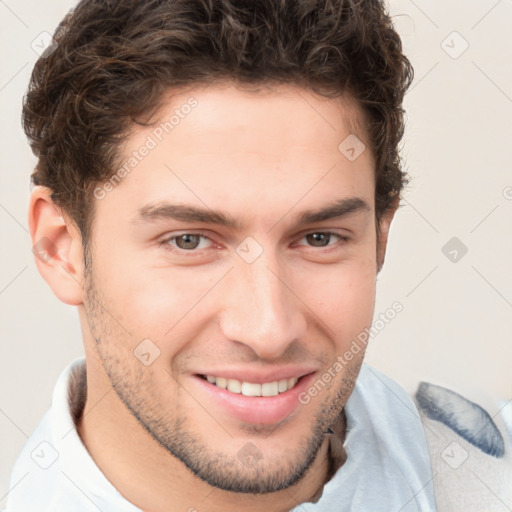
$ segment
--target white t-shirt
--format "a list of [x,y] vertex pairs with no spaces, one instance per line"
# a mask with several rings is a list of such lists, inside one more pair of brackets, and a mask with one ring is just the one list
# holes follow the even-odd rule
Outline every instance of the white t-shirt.
[[[347,432],[344,445],[347,453],[347,460],[324,487],[322,497],[315,503],[302,503],[295,512],[341,512],[345,511],[368,512],[436,512],[429,453],[425,434],[417,408],[407,393],[396,383],[378,371],[364,364],[345,409]],[[69,365],[58,378],[53,395],[52,405],[35,430],[18,458],[12,474],[6,512],[142,512],[121,495],[98,468],[79,437],[73,419],[78,415],[83,404],[69,393],[71,380],[76,373],[85,371],[85,359],[78,359]]]

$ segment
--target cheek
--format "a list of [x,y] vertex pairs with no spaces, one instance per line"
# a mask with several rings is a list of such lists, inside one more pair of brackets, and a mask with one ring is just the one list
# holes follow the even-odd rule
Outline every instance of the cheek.
[[147,260],[139,259],[133,254],[127,254],[114,259],[107,257],[97,281],[104,296],[113,309],[113,313],[122,325],[137,338],[148,338],[161,341],[171,331],[176,332],[177,327],[182,328],[185,324],[190,325],[190,315],[194,315],[197,320],[194,325],[200,324],[197,316],[201,310],[202,300],[222,277],[226,269],[213,267],[200,269],[190,267],[148,266]]
[[375,259],[369,258],[343,264],[316,269],[310,276],[302,276],[301,285],[304,295],[308,299],[306,303],[311,309],[331,330],[331,335],[335,337],[338,350],[344,350],[355,337],[371,324],[374,310],[376,282]]

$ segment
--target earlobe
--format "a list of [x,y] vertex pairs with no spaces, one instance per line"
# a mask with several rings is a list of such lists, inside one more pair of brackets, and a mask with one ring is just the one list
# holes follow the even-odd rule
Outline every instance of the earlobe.
[[70,305],[81,305],[84,297],[83,278],[83,252],[80,232],[67,216],[54,203],[51,197],[51,190],[46,187],[36,186],[32,192],[29,206],[28,221],[33,247],[33,251],[37,268],[56,296],[63,302]]

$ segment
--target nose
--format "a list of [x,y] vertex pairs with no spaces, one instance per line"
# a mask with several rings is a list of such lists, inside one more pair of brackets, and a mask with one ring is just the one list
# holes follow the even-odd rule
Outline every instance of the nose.
[[244,344],[251,348],[259,358],[269,360],[279,358],[293,342],[304,336],[307,325],[303,312],[304,305],[298,296],[293,292],[293,284],[290,278],[279,265],[276,258],[270,258],[265,253],[252,263],[247,263],[242,260],[236,261],[235,267],[229,274],[229,279],[224,282],[223,302],[220,314],[220,327],[226,339]]

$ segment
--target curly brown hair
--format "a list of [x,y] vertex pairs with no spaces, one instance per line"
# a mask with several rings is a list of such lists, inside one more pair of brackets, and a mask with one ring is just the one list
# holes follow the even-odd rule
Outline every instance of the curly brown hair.
[[106,181],[115,173],[119,147],[135,123],[147,125],[159,106],[166,91],[174,88],[228,81],[239,84],[290,84],[302,86],[328,98],[350,93],[364,109],[368,123],[367,132],[376,163],[376,184],[375,201],[377,219],[394,204],[407,180],[399,155],[399,146],[404,130],[403,97],[412,80],[414,70],[402,51],[401,41],[381,0],[83,0],[64,19],[55,32],[56,45],[36,62],[24,103],[23,125],[39,163],[32,175],[32,183],[50,187],[55,204],[67,212],[80,230],[85,249],[90,232],[94,209],[93,187]]

